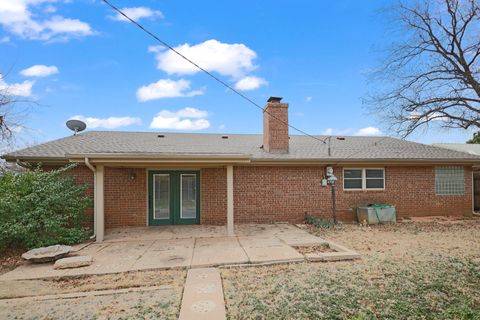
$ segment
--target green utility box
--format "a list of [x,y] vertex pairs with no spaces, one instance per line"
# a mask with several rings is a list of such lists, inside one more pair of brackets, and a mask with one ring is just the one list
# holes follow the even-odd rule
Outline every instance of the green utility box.
[[368,204],[370,205],[359,207],[357,209],[357,218],[360,223],[376,224],[387,223],[396,223],[396,210],[394,206],[387,204]]

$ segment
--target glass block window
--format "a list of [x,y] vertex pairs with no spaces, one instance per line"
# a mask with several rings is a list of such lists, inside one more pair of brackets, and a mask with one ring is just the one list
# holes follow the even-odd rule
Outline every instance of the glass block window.
[[442,167],[435,167],[435,189],[436,195],[464,195],[465,189],[464,168],[460,166],[446,166]]

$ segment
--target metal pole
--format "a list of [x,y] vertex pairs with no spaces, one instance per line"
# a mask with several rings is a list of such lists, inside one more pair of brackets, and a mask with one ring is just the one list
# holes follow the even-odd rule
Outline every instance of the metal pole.
[[334,224],[337,224],[336,211],[336,198],[335,185],[333,184],[331,185],[332,197],[332,204],[333,218]]

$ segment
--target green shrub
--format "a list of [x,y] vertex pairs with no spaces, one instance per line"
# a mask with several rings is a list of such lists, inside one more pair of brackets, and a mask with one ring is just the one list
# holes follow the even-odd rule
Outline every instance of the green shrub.
[[85,216],[84,211],[93,204],[91,198],[85,195],[87,185],[77,185],[72,177],[63,174],[75,165],[71,165],[52,171],[43,171],[38,169],[21,173],[8,172],[0,177],[0,252],[10,246],[31,248],[56,244],[72,244],[80,242],[88,237],[89,233],[83,226]]
[[327,229],[336,227],[335,226],[335,222],[334,224],[333,220],[327,219],[323,219],[321,218],[308,215],[306,215],[305,219],[305,223],[313,225],[317,227]]

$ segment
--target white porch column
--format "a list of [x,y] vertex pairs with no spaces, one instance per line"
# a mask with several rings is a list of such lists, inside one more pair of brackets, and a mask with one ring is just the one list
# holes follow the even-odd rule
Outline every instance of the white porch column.
[[230,236],[234,236],[234,201],[233,180],[233,166],[229,165],[231,166],[227,166],[227,235]]
[[102,242],[104,238],[104,165],[97,165],[95,173],[95,201],[96,227],[96,242]]

